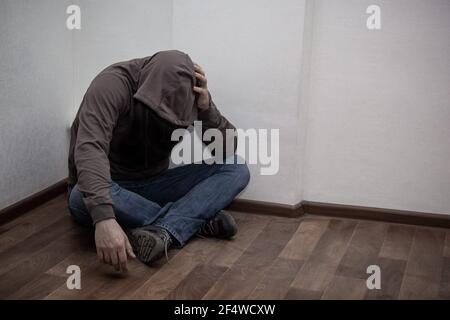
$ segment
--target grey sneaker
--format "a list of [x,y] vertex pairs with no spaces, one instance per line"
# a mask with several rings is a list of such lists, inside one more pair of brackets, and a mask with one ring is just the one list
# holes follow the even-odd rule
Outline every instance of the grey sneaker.
[[227,212],[222,210],[213,218],[205,222],[198,233],[198,235],[205,237],[213,237],[223,239],[229,239],[233,237],[237,232],[237,226],[235,221],[233,217]]
[[127,230],[127,235],[134,252],[139,260],[145,264],[149,264],[159,259],[165,254],[168,261],[168,256],[167,252],[171,245],[172,241],[170,234],[163,228],[155,226],[146,226],[139,228],[131,229]]

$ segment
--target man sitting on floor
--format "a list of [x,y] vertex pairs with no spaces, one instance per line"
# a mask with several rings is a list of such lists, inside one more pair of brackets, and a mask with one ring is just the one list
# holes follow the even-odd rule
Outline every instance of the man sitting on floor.
[[211,164],[195,163],[168,170],[171,150],[177,142],[170,139],[174,129],[190,127],[196,119],[202,121],[203,130],[215,128],[221,131],[225,141],[225,130],[235,128],[216,108],[207,89],[207,80],[201,67],[191,61],[188,55],[178,51],[162,51],[150,57],[118,63],[106,68],[93,80],[84,97],[72,126],[69,159],[69,207],[71,214],[79,224],[95,227],[95,240],[98,256],[101,261],[123,271],[127,270],[127,259],[136,255],[143,263],[151,263],[165,254],[170,246],[184,246],[193,235],[198,234],[227,239],[235,235],[237,228],[232,216],[222,211],[248,183],[250,175],[246,165],[237,163],[236,155],[229,155],[235,160]]

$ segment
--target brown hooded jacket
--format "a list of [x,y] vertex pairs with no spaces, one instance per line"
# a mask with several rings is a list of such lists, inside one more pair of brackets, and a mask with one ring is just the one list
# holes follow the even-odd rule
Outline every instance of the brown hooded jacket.
[[159,52],[149,57],[118,63],[106,68],[92,81],[83,99],[71,129],[71,137],[69,153],[69,186],[77,184],[84,197],[84,201],[95,223],[103,219],[114,218],[113,203],[110,193],[112,180],[135,180],[148,178],[168,169],[170,152],[177,142],[171,141],[172,129],[191,126],[195,120],[202,120],[203,131],[214,127],[225,133],[225,129],[234,129],[233,125],[221,115],[211,99],[209,108],[203,111],[198,111],[193,87],[195,82],[194,66],[189,56],[179,51],[172,50]]

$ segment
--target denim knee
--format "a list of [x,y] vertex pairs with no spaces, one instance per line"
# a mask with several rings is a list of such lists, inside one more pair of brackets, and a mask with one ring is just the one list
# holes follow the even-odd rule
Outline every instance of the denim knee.
[[236,181],[237,185],[241,190],[245,188],[248,184],[250,180],[250,172],[248,166],[243,158],[238,155],[234,155],[233,158],[233,163],[225,164],[226,170],[228,170],[233,173],[236,177]]

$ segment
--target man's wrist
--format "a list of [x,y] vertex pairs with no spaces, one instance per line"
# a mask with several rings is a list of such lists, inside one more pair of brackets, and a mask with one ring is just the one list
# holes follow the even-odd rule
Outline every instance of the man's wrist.
[[104,220],[113,218],[114,220],[115,216],[113,206],[109,204],[102,204],[96,206],[92,208],[90,212],[93,222],[94,226],[97,222]]
[[211,105],[211,99],[209,95],[208,98],[208,103],[207,103],[204,105],[200,107],[201,106],[197,107],[201,110],[199,111],[205,111],[209,109],[210,109]]
[[94,225],[95,227],[107,225],[111,223],[116,221],[116,219],[114,218],[108,218],[101,220],[97,221]]

